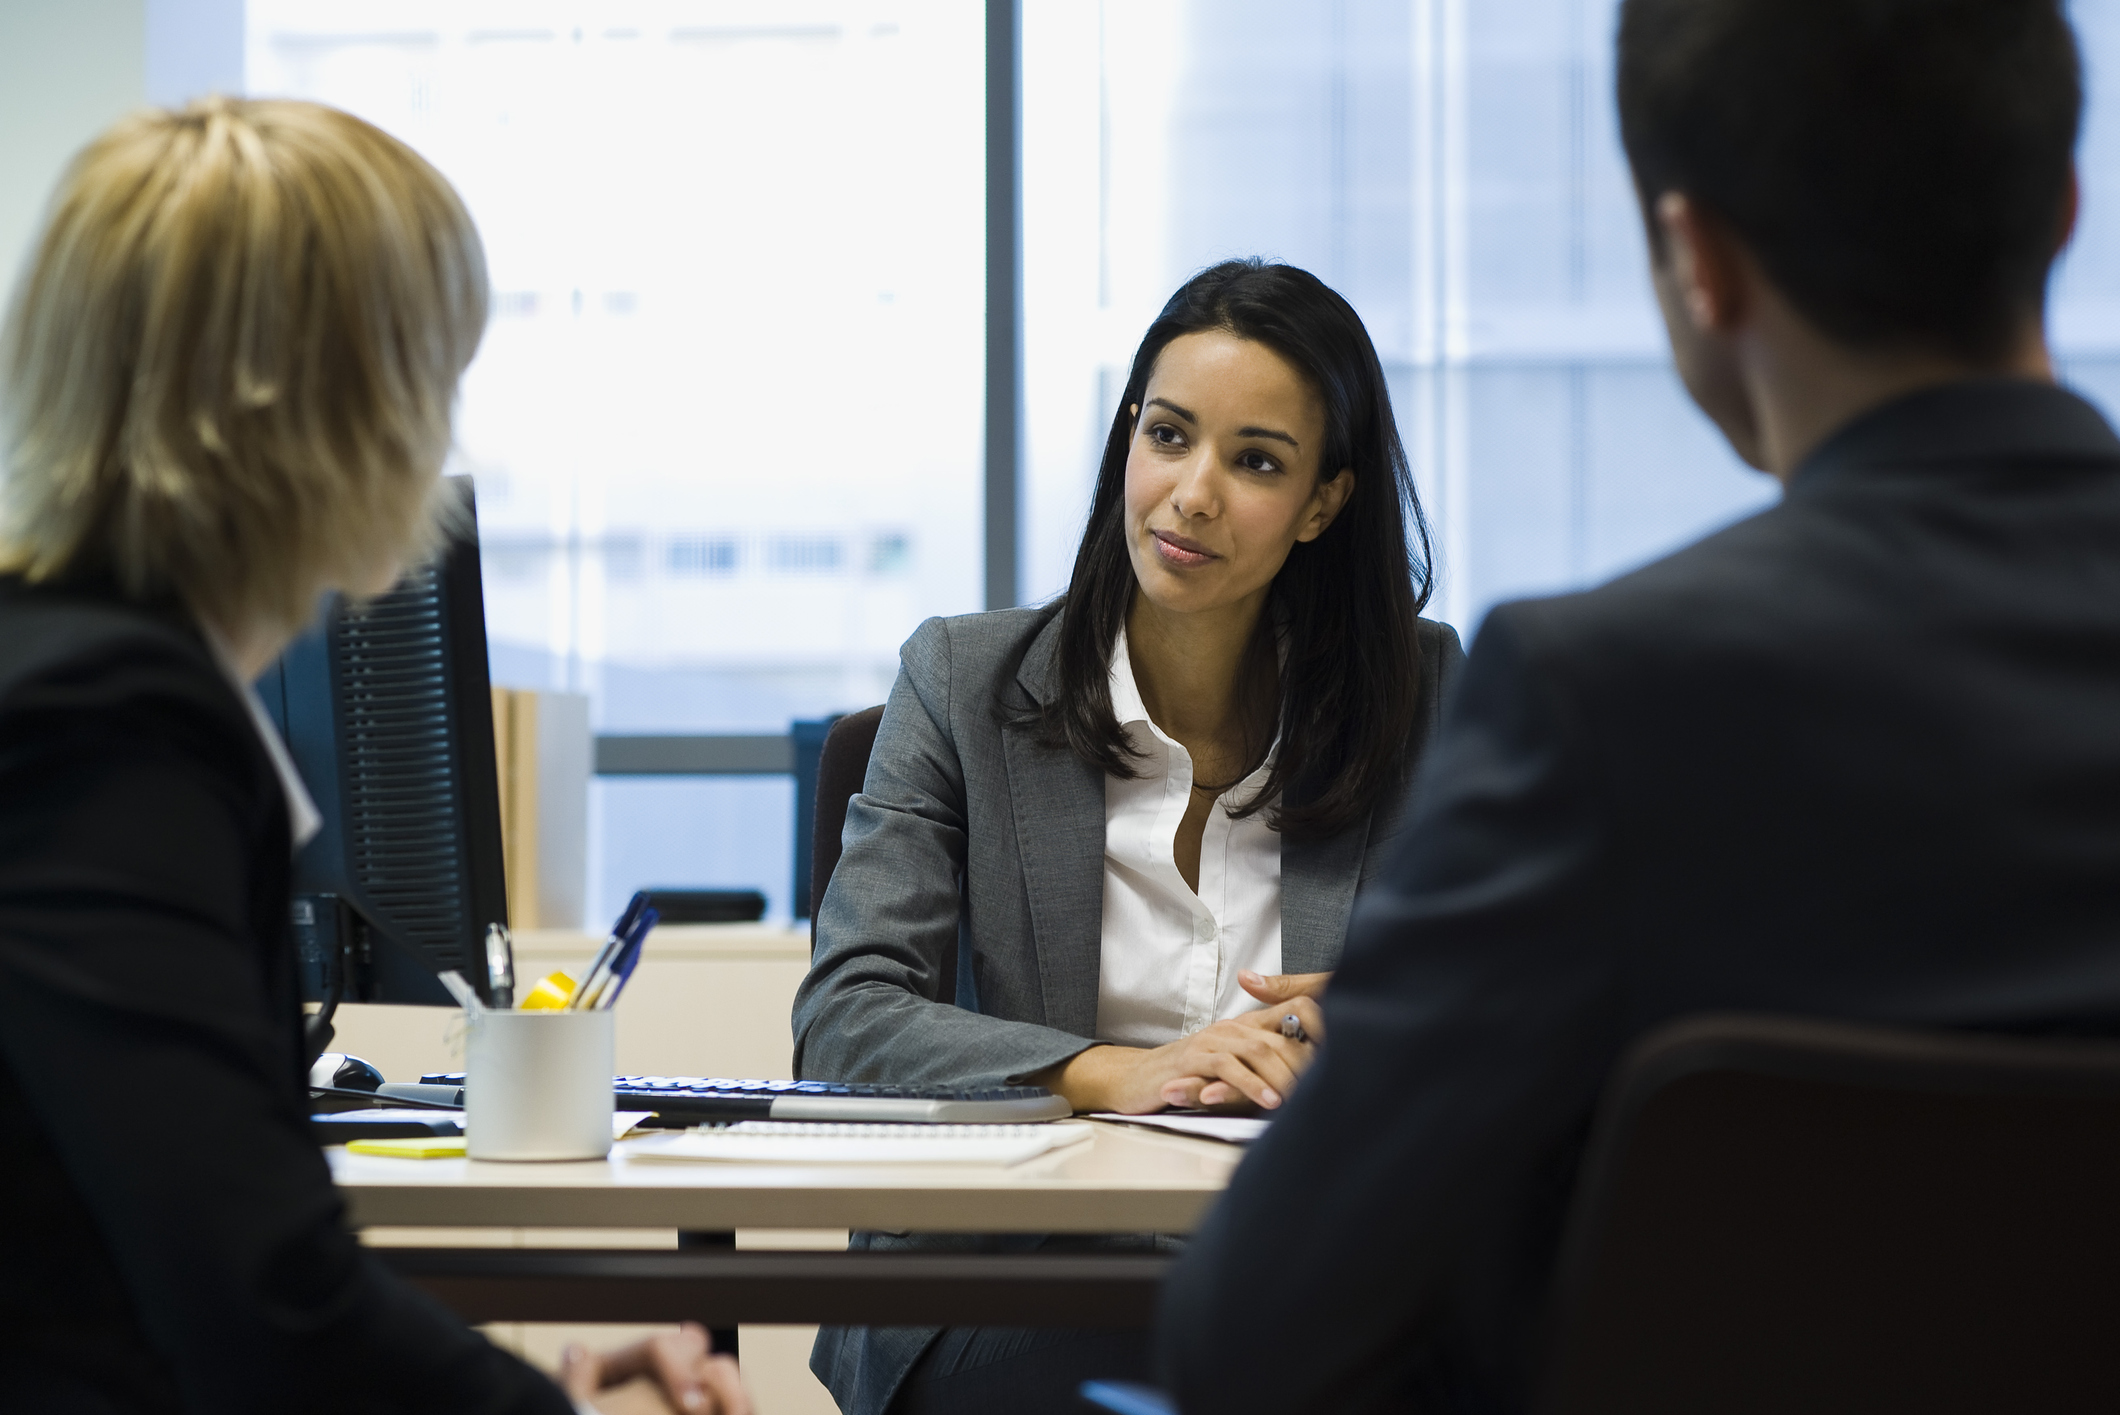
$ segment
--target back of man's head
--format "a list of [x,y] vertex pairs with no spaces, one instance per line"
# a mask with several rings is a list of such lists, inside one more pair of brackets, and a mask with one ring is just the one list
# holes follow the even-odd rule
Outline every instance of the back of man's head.
[[1618,96],[1622,135],[1642,198],[1650,209],[1664,192],[1682,192],[1733,227],[1784,296],[1825,334],[1851,346],[1926,348],[1980,363],[2000,356],[2042,309],[2048,272],[2060,242],[2082,100],[2078,55],[2059,0],[1624,0],[1618,39]]

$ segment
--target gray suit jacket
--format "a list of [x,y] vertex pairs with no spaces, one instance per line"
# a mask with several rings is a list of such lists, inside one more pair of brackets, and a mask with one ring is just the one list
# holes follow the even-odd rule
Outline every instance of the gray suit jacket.
[[[1057,605],[926,621],[908,641],[861,791],[850,803],[841,855],[818,911],[815,956],[793,1010],[798,1077],[905,1084],[998,1085],[1056,1064],[1093,1044],[1099,985],[1106,810],[1104,775],[1066,749],[1043,746],[1021,721],[1056,692]],[[1283,970],[1308,973],[1336,968],[1354,895],[1374,871],[1397,820],[1369,822],[1327,840],[1282,845]],[[934,1328],[824,1328],[811,1363],[847,1415],[880,1415],[936,1332]],[[1419,721],[1408,725],[1414,762],[1431,740],[1463,656],[1454,630],[1422,620]],[[855,1248],[1042,1247],[1034,1234],[1001,1239],[857,1234]],[[954,1003],[946,970],[957,945]]]
[[[850,801],[840,860],[818,911],[815,958],[794,1007],[795,1069],[799,1077],[906,1084],[1001,1084],[1056,1064],[1092,1044],[1098,1001],[1106,811],[1104,775],[1068,750],[1042,745],[1023,720],[1057,691],[1058,605],[926,621],[903,647],[901,671],[883,715],[862,793]],[[1397,812],[1378,830],[1371,821],[1323,841],[1284,843],[1282,862],[1282,967],[1293,974],[1335,968],[1356,890],[1380,861]],[[1434,731],[1462,653],[1451,628],[1422,620],[1421,714],[1411,728],[1414,761]],[[960,944],[954,1004],[944,974],[952,944]]]

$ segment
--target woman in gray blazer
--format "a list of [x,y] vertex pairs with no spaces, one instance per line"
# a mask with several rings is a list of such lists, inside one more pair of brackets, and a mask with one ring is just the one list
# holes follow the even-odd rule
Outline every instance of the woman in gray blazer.
[[[1428,591],[1427,538],[1376,354],[1346,301],[1302,270],[1250,261],[1214,266],[1180,289],[1145,335],[1116,414],[1068,594],[1054,605],[926,622],[907,643],[861,793],[850,802],[842,856],[817,913],[817,953],[793,1011],[798,1076],[905,1084],[1046,1084],[1083,1111],[1244,1102],[1272,1111],[1309,1064],[1324,1029],[1315,1003],[1337,961],[1355,892],[1376,868],[1462,652],[1451,628],[1418,617]],[[812,1364],[848,1413],[1069,1409],[1085,1376],[1146,1376],[1146,1334],[886,1328],[825,1331]],[[860,1234],[857,1247],[914,1241]]]

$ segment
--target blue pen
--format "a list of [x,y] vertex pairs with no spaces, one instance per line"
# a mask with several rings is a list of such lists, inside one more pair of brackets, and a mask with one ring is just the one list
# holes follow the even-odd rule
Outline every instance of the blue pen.
[[645,939],[659,921],[659,912],[651,908],[646,910],[636,926],[635,932],[613,966],[613,977],[595,1003],[598,1008],[609,1008],[615,1005],[619,995],[629,980],[644,950]]
[[659,915],[654,909],[641,907],[602,955],[581,986],[581,1008],[600,1008],[604,994],[611,990],[611,982],[619,970],[619,962],[634,946],[634,941],[645,936]]
[[645,891],[638,891],[632,896],[606,941],[595,955],[579,986],[567,1003],[569,1010],[586,1009],[594,1005],[595,999],[610,975],[611,966],[617,959],[640,916],[648,910],[649,894]]
[[632,896],[613,929],[613,937],[623,938],[630,930],[641,914],[649,908],[650,895],[648,891],[638,891]]

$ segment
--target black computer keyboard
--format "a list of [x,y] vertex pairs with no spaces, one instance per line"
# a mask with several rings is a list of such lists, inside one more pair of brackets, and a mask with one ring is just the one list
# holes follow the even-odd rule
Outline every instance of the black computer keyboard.
[[[617,1109],[654,1112],[665,1120],[689,1125],[711,1120],[750,1119],[949,1123],[1017,1123],[1062,1118],[1070,1113],[1069,1103],[1041,1087],[947,1088],[808,1081],[648,1076],[620,1076],[613,1083]],[[421,1077],[422,1085],[462,1086],[463,1073],[434,1073]]]

